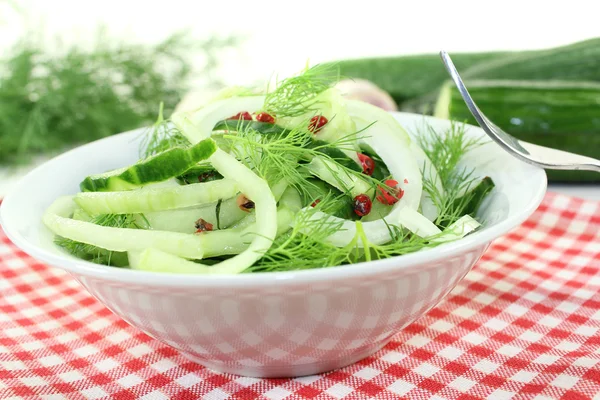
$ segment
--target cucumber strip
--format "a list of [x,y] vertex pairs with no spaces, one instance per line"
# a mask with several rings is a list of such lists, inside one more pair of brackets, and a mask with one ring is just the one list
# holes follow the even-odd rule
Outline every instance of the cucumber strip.
[[210,274],[213,267],[211,267],[190,261],[154,248],[149,248],[142,251],[130,251],[127,253],[129,261],[130,267],[135,270],[139,270],[151,272],[158,272],[180,274]]
[[474,216],[479,208],[484,199],[487,195],[495,186],[493,180],[489,177],[485,177],[470,191],[459,198],[455,200],[455,205],[458,206],[462,205],[461,214],[464,214]]
[[280,201],[281,198],[286,191],[289,185],[288,181],[285,179],[281,179],[281,180],[272,186],[271,190],[276,201]]
[[[283,233],[289,229],[295,215],[302,207],[302,203],[301,198],[297,190],[292,187],[288,187],[280,199],[277,214],[278,231],[277,236]],[[251,214],[232,227],[234,229],[244,229],[250,226],[256,222],[255,214]]]
[[[386,243],[393,239],[391,238],[389,225],[404,227],[420,237],[425,237],[437,235],[441,232],[435,225],[421,214],[414,210],[408,207],[395,208],[385,219],[380,219],[373,221],[361,222],[363,230],[370,243],[378,245]],[[327,238],[327,242],[337,247],[343,247],[349,244],[357,234],[356,222],[352,221],[348,221],[319,212],[316,212],[310,216],[310,220],[325,220],[332,224],[340,224],[341,228]],[[359,240],[357,246],[362,246]]]
[[[151,248],[140,251],[128,251],[129,262],[132,269],[154,272],[160,272],[186,274],[219,274],[223,273],[220,266],[223,262],[214,266],[208,266],[188,260],[155,248]],[[222,231],[205,232],[203,235],[207,249],[204,257],[212,257],[238,253],[247,249],[249,243],[256,230],[255,218],[252,214],[246,218],[247,224],[244,229],[230,229]],[[296,208],[300,205],[300,198],[296,190],[294,194],[287,194],[282,198],[284,205],[277,210],[278,231],[277,236],[289,230],[295,215]]]
[[[198,219],[202,219],[213,225],[214,229],[235,228],[240,221],[247,219],[255,213],[241,210],[237,204],[236,197],[222,201],[219,210],[219,214],[217,219],[217,203],[213,203],[199,207],[144,213],[152,229],[161,230],[166,230],[184,233],[196,233],[195,223]],[[273,186],[272,192],[276,201],[280,199],[288,185],[286,181],[282,180]]]
[[404,193],[402,200],[396,203],[393,207],[397,208],[405,206],[415,210],[419,207],[422,190],[422,178],[417,161],[410,147],[411,140],[404,129],[391,114],[375,106],[358,101],[349,100],[347,103],[349,112],[356,124],[357,129],[362,133],[358,139],[359,145],[364,145],[371,149],[381,158]]
[[233,97],[213,102],[193,112],[187,112],[183,111],[174,113],[171,117],[171,120],[176,126],[193,144],[210,137],[214,127],[221,121],[245,111],[252,113],[262,108],[265,100],[265,96],[243,96],[241,97]]
[[236,202],[236,198],[231,198],[221,202],[218,219],[217,216],[217,203],[212,203],[204,206],[191,208],[154,212],[143,213],[153,230],[164,230],[191,234],[196,232],[195,223],[198,219],[202,219],[213,225],[214,229],[223,229],[228,228],[247,217],[249,213],[240,209]]
[[333,215],[340,218],[351,220],[357,220],[359,217],[353,212],[353,199],[349,196],[346,195],[333,186],[317,178],[308,178],[307,181],[311,185],[307,185],[306,189],[301,199],[301,207],[312,205],[317,200],[321,201],[327,198],[328,204],[324,206],[323,211],[327,214]]
[[335,161],[343,166],[348,168],[357,172],[362,172],[362,169],[358,160],[358,156],[356,155],[356,151],[343,150],[338,148],[328,146],[327,147],[328,143],[322,140],[315,140],[309,144],[308,148],[311,148],[330,157]]
[[85,191],[117,191],[134,189],[149,183],[164,181],[182,174],[199,162],[208,158],[214,153],[217,148],[216,142],[209,138],[188,148],[176,147],[145,159],[131,166],[100,174],[88,176],[80,184],[80,190]]
[[174,209],[195,206],[233,197],[240,191],[235,181],[224,179],[204,183],[199,183],[160,188],[143,188],[131,191],[111,192],[86,192],[78,193],[75,197],[75,202],[90,215],[105,214],[115,214],[142,213]]
[[86,213],[83,209],[79,208],[78,208],[76,209],[75,209],[72,215],[72,219],[82,221],[88,222],[92,219],[90,215]]
[[451,241],[459,239],[474,231],[482,225],[469,215],[464,215],[452,224],[447,227],[441,234],[431,240],[432,243],[438,243]]
[[[230,229],[210,232],[206,235],[212,235],[211,239],[211,245],[207,247],[205,257],[212,257],[232,254],[236,254],[246,249],[252,239],[256,234],[256,218],[254,214],[251,214]],[[288,207],[284,206],[277,209],[277,237],[286,232],[290,229],[297,212]]]
[[362,194],[372,191],[371,186],[364,180],[357,176],[347,172],[334,163],[320,156],[315,156],[305,167],[310,173],[345,193],[349,192],[353,197]]
[[204,254],[203,238],[199,235],[191,235],[173,232],[109,227],[97,225],[93,223],[75,220],[67,217],[77,208],[72,196],[58,198],[48,209],[43,217],[44,224],[56,235],[69,239],[103,248],[109,250],[122,252],[134,250],[142,250],[152,247],[183,257],[192,258],[202,258]]
[[392,210],[392,205],[383,204],[378,201],[373,201],[371,210],[369,214],[361,218],[360,217],[360,221],[364,223],[364,222],[375,221],[375,220],[387,217]]
[[216,273],[229,274],[236,274],[242,272],[258,260],[271,245],[277,233],[277,215],[276,202],[266,181],[262,179],[232,156],[218,148],[210,159],[213,166],[226,178],[235,180],[246,197],[255,202],[256,227],[255,234],[249,247],[245,250],[233,257],[215,265]]

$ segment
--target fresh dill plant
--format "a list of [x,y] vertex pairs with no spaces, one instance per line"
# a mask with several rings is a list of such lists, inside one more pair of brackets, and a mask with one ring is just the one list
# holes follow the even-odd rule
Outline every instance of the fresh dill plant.
[[[79,258],[96,263],[111,266],[118,266],[120,267],[128,265],[127,255],[123,252],[117,252],[111,251],[92,245],[57,236],[54,241],[58,245],[71,254]],[[92,218],[89,222],[102,226],[121,228],[140,229],[147,229],[149,223],[143,215],[140,215],[141,221],[133,214],[103,214]]]
[[40,154],[51,154],[82,143],[151,124],[156,117],[156,109],[160,101],[164,101],[165,113],[170,113],[190,86],[194,73],[192,61],[196,55],[203,54],[207,60],[202,76],[210,75],[217,66],[221,49],[235,45],[235,41],[231,39],[210,38],[204,41],[195,40],[185,32],[177,33],[155,45],[121,44],[107,36],[106,31],[100,30],[96,45],[89,49],[74,46],[51,53],[33,35],[25,37],[0,56],[0,165],[13,165],[30,161],[31,157]]
[[296,117],[304,115],[317,109],[318,96],[338,82],[340,78],[339,69],[335,64],[331,65],[318,64],[305,70],[297,76],[287,78],[277,83],[275,89],[267,93],[264,105],[264,111],[279,118],[282,117]]

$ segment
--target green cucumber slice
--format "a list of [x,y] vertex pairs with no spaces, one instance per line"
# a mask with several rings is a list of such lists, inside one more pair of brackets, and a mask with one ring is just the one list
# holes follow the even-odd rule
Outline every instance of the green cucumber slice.
[[83,191],[118,191],[135,189],[149,183],[160,182],[179,175],[183,174],[199,162],[207,159],[217,150],[217,145],[212,139],[208,138],[188,148],[176,147],[150,157],[131,166],[87,177],[81,183],[79,188]]
[[469,215],[473,217],[475,216],[479,207],[487,195],[495,186],[493,180],[489,177],[485,177],[474,187],[467,193],[455,200],[455,207],[461,207],[460,215]]
[[307,180],[310,184],[304,194],[302,201],[302,206],[304,207],[312,205],[316,201],[320,201],[325,199],[331,203],[322,205],[322,210],[326,213],[344,219],[355,220],[359,218],[354,212],[352,205],[353,202],[351,197],[346,195],[333,186],[319,179],[313,178],[308,178]]
[[431,243],[441,243],[456,240],[461,238],[471,233],[479,228],[481,224],[469,215],[464,215],[456,221],[447,227],[441,234],[436,236],[437,237],[432,238]]

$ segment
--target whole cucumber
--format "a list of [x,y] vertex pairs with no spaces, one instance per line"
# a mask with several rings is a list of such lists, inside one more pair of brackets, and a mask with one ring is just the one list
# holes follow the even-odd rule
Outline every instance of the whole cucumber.
[[[342,78],[357,78],[369,80],[390,94],[396,103],[400,104],[408,100],[436,91],[448,77],[437,53],[420,55],[344,60],[336,62],[339,67]],[[466,69],[484,61],[489,61],[508,54],[504,52],[492,52],[488,53],[458,53],[451,56],[459,69]]]
[[[600,158],[600,84],[592,82],[487,80],[468,80],[464,83],[469,89],[471,95],[483,113],[498,126],[519,139],[539,145],[558,149],[596,158]],[[437,117],[467,122],[476,126],[477,124],[454,85],[447,84],[440,93],[435,113]],[[549,180],[555,182],[600,182],[600,177],[597,173],[582,171],[561,171],[547,170]]]

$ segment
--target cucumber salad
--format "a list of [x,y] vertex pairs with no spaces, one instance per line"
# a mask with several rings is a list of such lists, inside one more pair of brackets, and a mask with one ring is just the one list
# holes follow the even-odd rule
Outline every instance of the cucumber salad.
[[57,199],[46,211],[42,221],[55,235],[55,243],[76,257],[103,265],[149,271],[190,274],[229,274],[321,268],[381,259],[426,249],[463,237],[481,226],[475,218],[478,207],[494,185],[490,178],[475,178],[472,170],[459,165],[465,154],[480,143],[466,137],[463,124],[453,123],[447,132],[438,132],[425,125],[414,142],[393,115],[369,103],[344,98],[335,87],[339,77],[335,67],[316,65],[263,91],[236,87],[225,90],[203,107],[190,111],[178,111],[165,120],[161,109],[157,122],[143,134],[140,161],[120,169],[88,176],[80,184],[81,193]]

